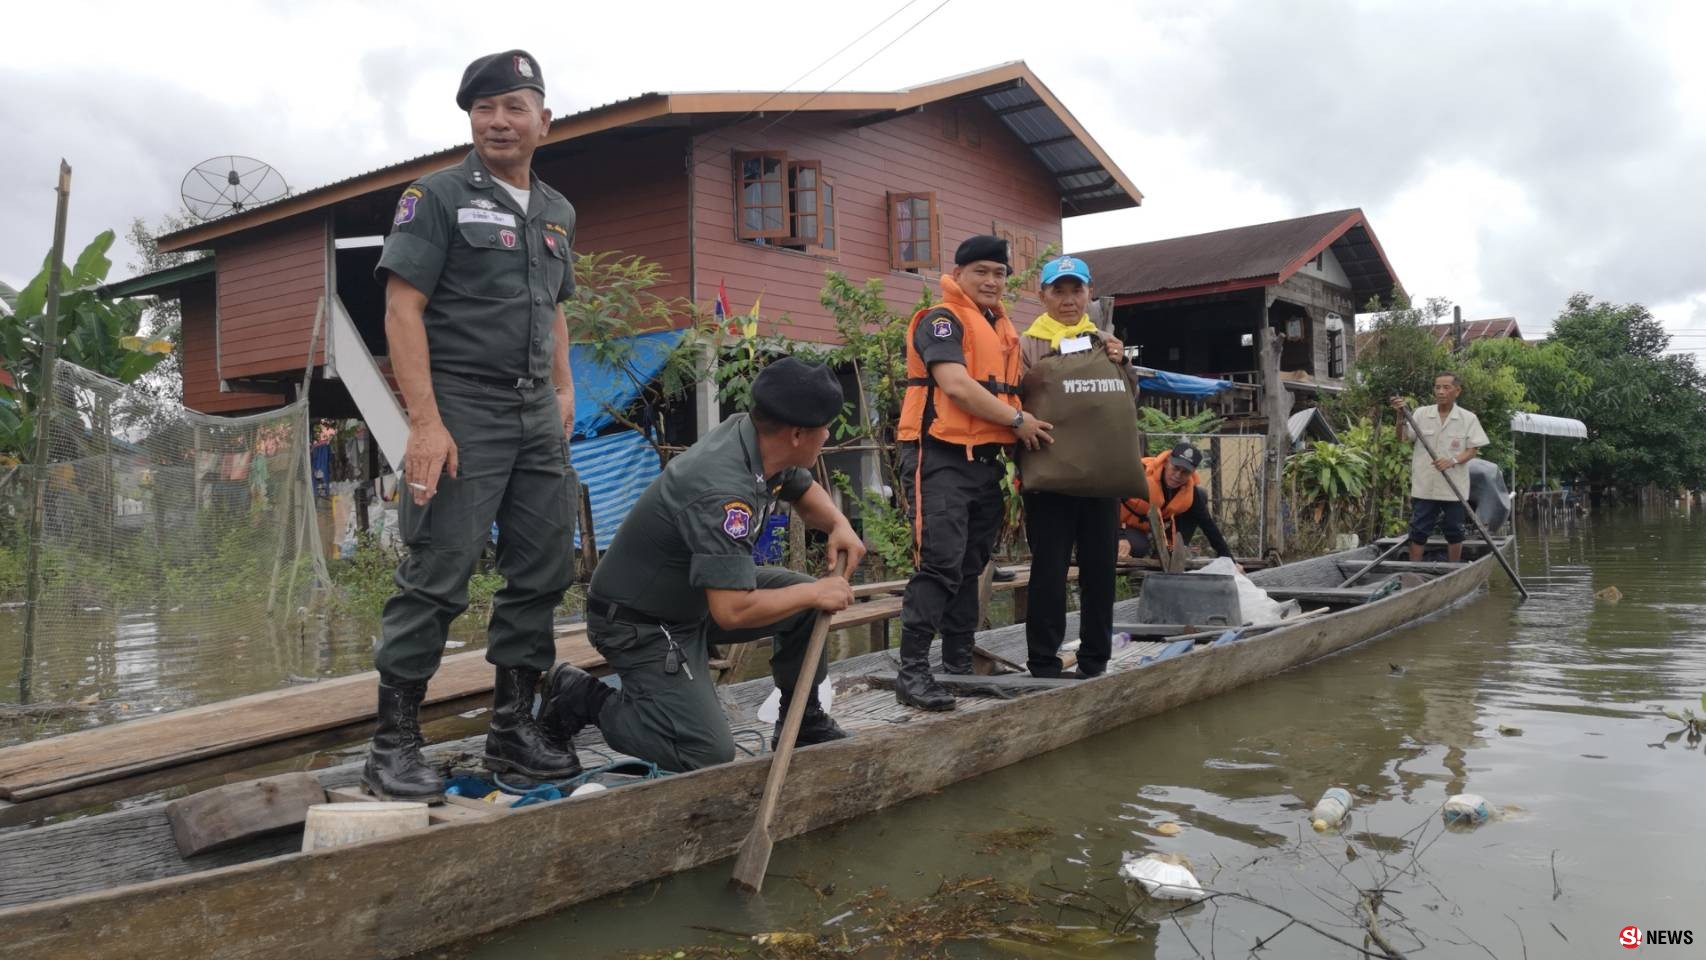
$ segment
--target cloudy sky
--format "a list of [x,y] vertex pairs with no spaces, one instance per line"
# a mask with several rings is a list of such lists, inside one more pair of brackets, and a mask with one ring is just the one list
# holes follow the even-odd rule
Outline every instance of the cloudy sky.
[[[748,5],[697,2],[363,4],[352,2],[87,3],[63,0],[9,8],[0,77],[0,218],[0,278],[16,285],[37,269],[50,239],[55,165],[62,154],[75,166],[70,243],[77,247],[101,229],[176,211],[180,179],[200,159],[233,152],[270,161],[297,190],[466,140],[466,122],[451,100],[462,67],[477,54],[524,45],[542,62],[558,115],[648,91],[777,90],[816,67],[795,89],[889,89],[1023,58],[1146,193],[1142,208],[1066,221],[1067,246],[1080,249],[1168,237],[1360,205],[1412,295],[1452,297],[1472,317],[1515,314],[1530,337],[1542,334],[1570,291],[1647,304],[1680,334],[1676,345],[1706,350],[1706,63],[1706,4],[1690,2],[1430,2],[1143,0],[1041,4],[1031,0],[882,0],[874,5],[794,3],[761,17]],[[893,12],[894,16],[846,52],[820,63]]]

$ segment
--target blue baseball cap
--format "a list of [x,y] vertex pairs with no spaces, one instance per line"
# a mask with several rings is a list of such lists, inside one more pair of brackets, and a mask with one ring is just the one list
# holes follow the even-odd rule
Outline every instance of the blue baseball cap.
[[1069,256],[1062,256],[1048,262],[1041,271],[1040,282],[1042,286],[1049,286],[1062,277],[1070,277],[1078,279],[1087,286],[1092,282],[1089,267],[1083,260]]

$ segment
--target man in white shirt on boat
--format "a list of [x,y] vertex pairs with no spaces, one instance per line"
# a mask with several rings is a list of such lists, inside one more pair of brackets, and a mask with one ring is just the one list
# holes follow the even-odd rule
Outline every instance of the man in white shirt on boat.
[[1437,524],[1447,543],[1448,561],[1461,563],[1466,508],[1446,479],[1447,474],[1465,496],[1469,488],[1469,471],[1466,465],[1488,441],[1476,414],[1455,404],[1462,391],[1461,377],[1453,373],[1439,373],[1434,380],[1433,391],[1436,405],[1417,409],[1412,415],[1417,428],[1438,458],[1432,460],[1420,439],[1411,437],[1401,415],[1408,405],[1404,397],[1392,397],[1391,404],[1400,414],[1398,433],[1400,439],[1416,439],[1411,464],[1412,519],[1409,534],[1409,554],[1412,561],[1421,561],[1424,547]]

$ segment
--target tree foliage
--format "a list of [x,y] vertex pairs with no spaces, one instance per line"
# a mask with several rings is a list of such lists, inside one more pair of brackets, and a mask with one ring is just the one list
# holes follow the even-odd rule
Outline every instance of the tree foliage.
[[[134,300],[118,300],[102,297],[99,290],[112,266],[107,254],[116,238],[111,229],[98,235],[70,265],[62,265],[61,286],[57,323],[58,355],[61,359],[128,384],[157,367],[173,350],[170,340],[141,336],[144,307]],[[41,367],[44,347],[49,258],[45,258],[42,270],[21,289],[7,293],[8,311],[0,316],[0,364],[12,378],[12,386],[0,385],[0,455],[21,459],[29,454],[34,435],[35,414],[40,405]]]

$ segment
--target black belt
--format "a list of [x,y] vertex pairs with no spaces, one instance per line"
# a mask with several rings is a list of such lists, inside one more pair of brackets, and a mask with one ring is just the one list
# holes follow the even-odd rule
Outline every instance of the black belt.
[[696,622],[661,618],[652,614],[624,605],[589,595],[586,605],[587,611],[604,619],[639,625],[665,626],[673,624]]
[[523,377],[512,378],[504,377],[496,377],[456,372],[449,375],[464,379],[511,389],[522,390],[531,389],[545,382],[543,378]]
[[[970,447],[970,459],[990,463],[995,463],[999,456],[1007,451],[1008,445],[997,443],[986,443]],[[966,457],[967,445],[951,443],[932,436],[925,439],[945,453],[952,452],[955,456]]]

